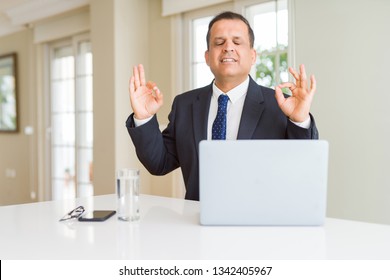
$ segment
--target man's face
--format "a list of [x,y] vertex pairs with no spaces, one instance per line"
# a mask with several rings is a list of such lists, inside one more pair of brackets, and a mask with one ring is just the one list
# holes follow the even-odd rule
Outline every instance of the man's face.
[[206,61],[215,77],[217,86],[224,87],[227,83],[236,86],[246,79],[250,71],[251,67],[256,61],[256,52],[250,45],[248,29],[245,23],[240,20],[230,20],[224,19],[214,23],[210,31],[210,35],[209,50],[206,51],[205,56]]

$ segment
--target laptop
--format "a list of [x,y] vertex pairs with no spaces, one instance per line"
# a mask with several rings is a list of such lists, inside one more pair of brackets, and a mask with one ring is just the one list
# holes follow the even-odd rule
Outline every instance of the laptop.
[[221,141],[217,140],[209,141],[204,140],[199,144],[200,213],[200,224],[205,225],[253,225],[276,226],[311,226],[322,225],[325,219],[326,207],[328,163],[328,142],[324,140],[251,140]]

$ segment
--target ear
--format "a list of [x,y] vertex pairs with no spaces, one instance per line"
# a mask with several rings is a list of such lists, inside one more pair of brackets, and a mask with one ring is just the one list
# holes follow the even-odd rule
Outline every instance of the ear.
[[252,65],[254,65],[256,62],[257,53],[255,49],[253,47],[252,51],[252,55],[251,53],[252,58],[251,56],[252,61]]
[[209,63],[209,52],[207,49],[205,52],[205,60],[207,65],[210,66]]

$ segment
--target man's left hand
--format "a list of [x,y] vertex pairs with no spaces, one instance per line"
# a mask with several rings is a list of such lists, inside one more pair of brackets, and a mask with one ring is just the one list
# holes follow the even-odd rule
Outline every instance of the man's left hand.
[[[290,82],[286,82],[276,86],[275,91],[275,97],[279,106],[285,115],[291,120],[295,122],[302,122],[308,119],[311,105],[316,88],[316,81],[314,75],[310,75],[310,90],[308,86],[307,78],[305,68],[302,63],[300,66],[300,73],[299,73],[289,66],[289,72],[292,74],[296,81],[295,84]],[[285,98],[282,91],[282,88],[288,88],[292,93],[291,97]]]

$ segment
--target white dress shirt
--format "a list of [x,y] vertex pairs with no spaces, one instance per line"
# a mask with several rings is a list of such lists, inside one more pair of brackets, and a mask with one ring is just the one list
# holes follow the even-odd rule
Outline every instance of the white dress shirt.
[[226,140],[236,140],[237,138],[240,121],[245,99],[249,85],[249,75],[248,78],[242,83],[226,93],[222,92],[213,82],[213,93],[211,99],[208,120],[207,138],[208,140],[212,139],[212,126],[217,114],[218,108],[218,97],[222,94],[226,94],[229,98],[227,106],[226,126]]

